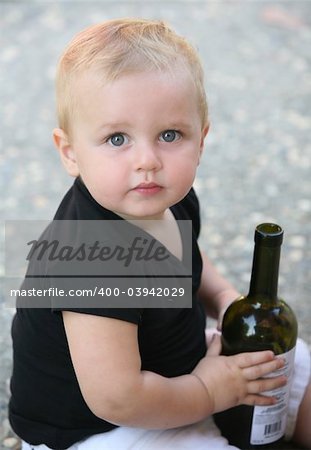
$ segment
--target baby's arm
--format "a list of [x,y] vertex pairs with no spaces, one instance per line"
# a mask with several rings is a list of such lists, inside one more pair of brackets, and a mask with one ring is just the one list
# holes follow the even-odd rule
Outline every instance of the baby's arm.
[[204,252],[201,252],[203,266],[202,270],[201,283],[198,291],[198,295],[205,307],[206,313],[211,317],[218,320],[218,326],[220,329],[220,325],[223,314],[231,302],[240,296],[237,290],[217,271]]
[[202,359],[192,374],[171,378],[167,378],[148,371],[141,371],[141,363],[137,339],[137,325],[119,320],[71,312],[63,312],[63,318],[73,364],[82,394],[88,406],[96,416],[115,424],[153,429],[166,429],[185,425],[199,421],[215,412],[242,403],[255,404],[272,404],[274,399],[257,394],[284,384],[284,377],[254,381],[253,380],[279,368],[282,361],[274,359],[272,352],[266,352],[238,355],[230,357],[216,356],[219,345],[214,342],[207,356]]

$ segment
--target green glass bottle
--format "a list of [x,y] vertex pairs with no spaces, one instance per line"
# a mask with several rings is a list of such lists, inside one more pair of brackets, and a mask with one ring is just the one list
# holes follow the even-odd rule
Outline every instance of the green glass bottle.
[[281,245],[283,240],[283,230],[278,224],[264,223],[257,226],[255,232],[255,243],[250,287],[248,295],[240,298],[231,304],[224,315],[222,327],[222,354],[229,355],[252,351],[271,350],[277,355],[281,355],[286,361],[283,371],[289,380],[286,386],[272,392],[278,399],[277,404],[267,407],[254,407],[243,405],[236,407],[215,415],[216,423],[230,443],[242,449],[277,448],[283,437],[286,423],[286,413],[297,334],[297,320],[292,310],[283,300],[278,298],[277,291]]

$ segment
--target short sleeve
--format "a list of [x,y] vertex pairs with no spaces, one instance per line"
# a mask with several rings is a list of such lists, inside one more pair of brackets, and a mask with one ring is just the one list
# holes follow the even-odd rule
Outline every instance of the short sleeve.
[[117,319],[133,323],[138,325],[141,319],[142,309],[136,308],[68,308],[52,307],[52,312],[57,313],[64,311],[70,311],[79,313],[92,315],[111,318]]

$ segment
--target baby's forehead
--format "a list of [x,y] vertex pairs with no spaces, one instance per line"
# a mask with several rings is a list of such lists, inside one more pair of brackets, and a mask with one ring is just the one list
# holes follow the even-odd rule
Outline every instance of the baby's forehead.
[[[189,72],[180,67],[170,71],[139,71],[124,73],[115,79],[108,79],[102,71],[92,69],[83,71],[76,77],[71,91],[72,95],[71,123],[92,122],[95,128],[95,122],[102,122],[103,118],[109,116],[110,122],[125,123],[125,116],[128,123],[128,114],[134,121],[133,111],[139,110],[144,113],[152,114],[156,113],[157,122],[161,117],[165,123],[169,117],[171,123],[186,123],[185,115],[189,116],[191,110],[191,117],[196,117],[198,112],[199,121],[203,122],[199,93],[194,81]],[[183,120],[178,119],[182,116]]]
[[172,75],[161,72],[141,72],[124,75],[112,81],[107,80],[98,74],[86,73],[76,80],[76,88],[74,94],[75,102],[73,116],[79,123],[84,122],[92,123],[92,128],[101,128],[108,123],[112,129],[111,124],[121,127],[129,123],[150,128],[152,123],[154,127],[160,123],[180,124],[188,122],[190,117],[200,116],[198,97],[195,93],[193,83],[189,82],[189,77],[185,74]]
[[164,83],[177,85],[192,86],[196,89],[196,84],[193,76],[191,72],[186,66],[176,65],[176,67],[171,67],[167,69],[159,70],[155,69],[151,70],[126,70],[112,77],[103,70],[96,67],[89,68],[82,71],[74,76],[72,82],[73,87],[76,88],[81,89],[83,93],[101,88],[108,88],[118,82],[130,79],[142,84],[152,82],[155,86],[159,83]]

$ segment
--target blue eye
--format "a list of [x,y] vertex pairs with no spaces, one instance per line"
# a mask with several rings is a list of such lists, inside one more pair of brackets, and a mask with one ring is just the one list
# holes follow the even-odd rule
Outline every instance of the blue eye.
[[112,135],[107,139],[107,141],[108,143],[113,146],[118,147],[122,146],[124,144],[128,141],[126,137],[123,133],[116,133]]
[[179,132],[175,130],[167,130],[163,132],[162,132],[160,136],[160,140],[166,142],[173,142],[179,139],[181,136]]

